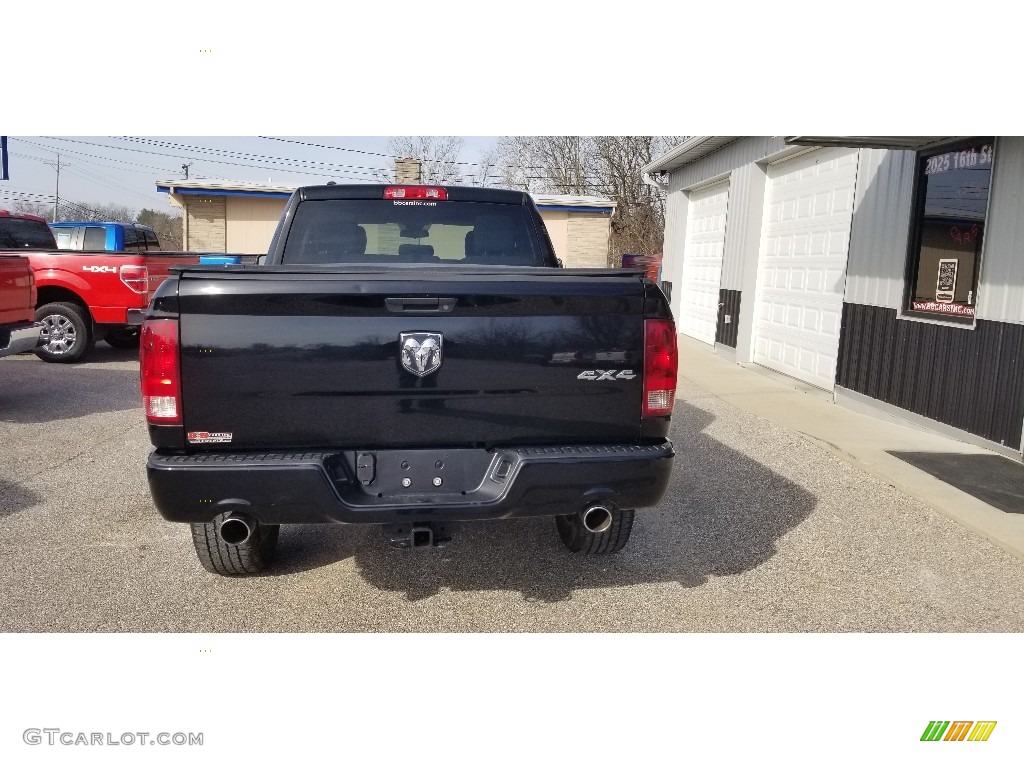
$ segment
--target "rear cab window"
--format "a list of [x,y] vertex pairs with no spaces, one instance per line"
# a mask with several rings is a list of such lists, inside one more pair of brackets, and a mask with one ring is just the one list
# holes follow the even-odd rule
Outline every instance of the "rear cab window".
[[94,251],[101,250],[106,250],[107,233],[105,228],[101,227],[85,227],[83,249]]
[[56,250],[56,242],[53,234],[46,222],[32,219],[25,219],[3,216],[0,220],[0,249],[20,250],[21,249]]
[[537,232],[525,206],[500,203],[460,201],[338,199],[334,200],[304,200],[297,207],[286,240],[282,257],[282,264],[394,264],[552,266],[552,259],[545,244]]
[[140,234],[136,228],[131,226],[125,226],[123,230],[124,241],[122,250],[127,251],[137,251],[145,249],[144,239],[140,244]]

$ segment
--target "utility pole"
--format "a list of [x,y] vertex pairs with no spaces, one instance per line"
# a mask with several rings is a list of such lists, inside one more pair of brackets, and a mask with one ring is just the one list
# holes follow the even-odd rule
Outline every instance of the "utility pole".
[[[59,154],[58,152],[56,158],[55,162],[44,161],[44,163],[56,170],[56,182],[54,208],[53,217],[53,221],[56,222],[58,217],[59,193],[59,176],[62,165]],[[64,163],[63,166],[69,165],[69,163]]]

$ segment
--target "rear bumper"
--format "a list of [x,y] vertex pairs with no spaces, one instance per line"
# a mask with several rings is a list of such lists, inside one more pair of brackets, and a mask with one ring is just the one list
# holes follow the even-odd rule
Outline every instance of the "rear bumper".
[[20,325],[0,327],[0,357],[33,350],[39,345],[41,325],[33,322]]
[[655,445],[614,445],[506,448],[487,451],[481,449],[386,451],[358,454],[346,451],[285,454],[206,453],[188,456],[152,452],[147,465],[148,482],[157,508],[165,519],[176,522],[207,522],[223,511],[243,510],[265,524],[332,523],[382,524],[412,521],[471,520],[574,513],[587,502],[610,501],[625,509],[656,505],[666,491],[675,454],[670,441]]

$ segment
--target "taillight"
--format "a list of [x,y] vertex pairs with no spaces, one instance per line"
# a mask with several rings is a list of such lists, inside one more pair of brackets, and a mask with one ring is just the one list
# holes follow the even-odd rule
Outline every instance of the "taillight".
[[145,414],[149,423],[177,425],[182,424],[179,350],[177,320],[145,320],[142,326],[140,344],[141,387]]
[[667,416],[671,414],[674,402],[678,365],[678,361],[675,326],[673,320],[661,320],[647,319],[645,323],[645,349],[642,417]]
[[447,189],[440,187],[418,186],[390,186],[385,188],[384,193],[384,199],[430,200],[447,200]]
[[120,278],[123,283],[135,293],[146,294],[148,290],[148,267],[139,265],[124,265],[120,267]]

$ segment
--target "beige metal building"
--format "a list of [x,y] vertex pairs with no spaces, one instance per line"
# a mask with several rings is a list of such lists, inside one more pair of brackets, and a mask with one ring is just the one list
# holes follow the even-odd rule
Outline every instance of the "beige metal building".
[[607,267],[609,256],[610,221],[614,212],[615,202],[609,199],[591,196],[553,195],[535,194],[533,198],[547,229],[556,254],[565,267]]
[[[172,204],[183,209],[183,242],[185,250],[247,254],[261,254],[266,252],[287,199],[294,190],[293,186],[209,179],[157,181],[157,191],[167,193]],[[537,194],[534,199],[547,228],[556,254],[566,267],[604,267],[608,265],[610,224],[615,205],[613,200],[593,196],[547,195]]]

